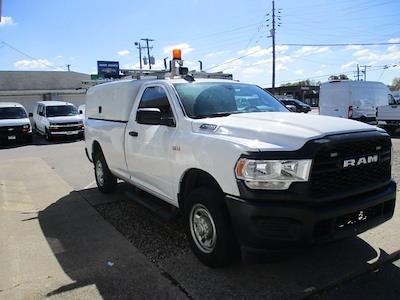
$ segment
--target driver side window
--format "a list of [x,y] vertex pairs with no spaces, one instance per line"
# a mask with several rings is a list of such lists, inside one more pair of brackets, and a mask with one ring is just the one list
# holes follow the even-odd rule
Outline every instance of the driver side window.
[[391,94],[388,94],[389,105],[396,105],[397,104],[395,99],[394,98]]
[[160,109],[161,113],[161,118],[164,119],[173,118],[172,110],[169,102],[168,97],[165,91],[162,87],[158,86],[153,86],[155,87],[150,87],[146,88],[140,100],[139,109],[144,108],[156,108]]

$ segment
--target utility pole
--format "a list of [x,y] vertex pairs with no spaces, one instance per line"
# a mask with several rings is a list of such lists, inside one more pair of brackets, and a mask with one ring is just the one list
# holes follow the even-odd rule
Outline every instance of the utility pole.
[[140,70],[142,70],[142,48],[140,42],[135,42],[134,45],[137,46],[137,47],[139,51],[139,58],[140,66]]
[[357,64],[357,81],[361,80],[360,79],[359,76],[360,78],[360,73],[359,64]]
[[149,66],[149,69],[151,69],[150,51],[150,49],[154,48],[153,47],[149,47],[149,43],[150,41],[154,41],[153,39],[145,38],[140,39],[146,42],[147,53]]
[[[276,1],[272,0],[272,28],[270,31],[270,36],[267,36],[272,38],[272,93],[273,95],[275,91],[275,87],[276,67],[276,49],[275,44],[276,26],[280,27],[281,23],[280,22],[281,19],[279,14],[281,13],[280,9],[279,8],[276,12],[275,6],[275,2]],[[269,21],[269,20],[270,19],[266,20]],[[275,20],[278,19],[278,21]]]
[[364,68],[365,69],[361,72],[364,73],[364,81],[366,81],[366,76],[367,68],[372,66],[365,65],[363,66],[359,66]]
[[276,58],[275,49],[275,2],[276,1],[272,0],[272,29],[271,33],[272,39],[272,93],[274,96],[275,88],[275,56]]

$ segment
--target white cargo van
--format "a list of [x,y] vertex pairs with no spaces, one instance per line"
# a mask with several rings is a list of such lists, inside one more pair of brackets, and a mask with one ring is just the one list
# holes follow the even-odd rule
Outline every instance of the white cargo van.
[[320,89],[319,106],[320,114],[323,115],[332,116],[357,120],[365,122],[376,122],[376,108],[388,104],[388,95],[391,95],[390,91],[386,85],[380,82],[366,81],[339,81],[335,80],[321,84]]

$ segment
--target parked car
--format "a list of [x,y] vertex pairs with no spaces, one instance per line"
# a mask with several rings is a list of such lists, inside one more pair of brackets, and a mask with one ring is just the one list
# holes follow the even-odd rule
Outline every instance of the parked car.
[[32,130],[30,121],[27,113],[25,109],[21,104],[12,102],[0,102],[0,142],[4,143],[7,142],[15,141],[32,142]]
[[377,112],[376,117],[378,124],[378,126],[383,128],[389,133],[394,133],[400,126],[400,103],[397,102],[392,95],[388,94],[388,105],[381,106],[377,107]]
[[290,105],[295,107],[295,112],[302,113],[307,113],[311,111],[311,106],[308,105],[299,100],[295,99],[280,99],[280,101],[286,105]]
[[123,80],[91,87],[87,93],[85,130],[86,154],[94,166],[95,179],[100,192],[109,193],[115,190],[119,178],[161,199],[182,213],[189,242],[195,255],[208,266],[217,267],[229,264],[240,250],[245,256],[272,251],[293,251],[307,244],[321,243],[359,234],[392,218],[396,199],[396,185],[391,176],[391,138],[383,129],[356,121],[315,115],[291,113],[275,98],[257,86],[228,80],[208,79],[196,79],[190,76],[154,80]]
[[326,83],[322,83],[320,87],[319,106],[320,115],[332,116],[351,119],[376,124],[376,108],[388,104],[388,96],[391,92],[386,85],[380,82],[368,81],[350,81],[346,80],[342,81],[338,80],[334,80]]
[[71,103],[58,101],[42,101],[36,103],[33,114],[33,126],[35,131],[45,136],[46,140],[50,140],[54,137],[67,136],[72,136],[83,137],[84,129],[83,121],[77,110],[76,106]]

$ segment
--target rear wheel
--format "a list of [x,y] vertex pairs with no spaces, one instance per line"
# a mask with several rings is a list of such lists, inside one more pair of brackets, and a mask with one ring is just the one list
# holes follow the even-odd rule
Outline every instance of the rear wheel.
[[187,227],[187,233],[192,250],[201,262],[210,267],[222,267],[231,264],[238,253],[238,247],[235,240],[227,209],[224,204],[221,193],[206,187],[201,187],[191,192],[185,204],[185,215]]
[[93,159],[95,175],[96,182],[99,190],[104,193],[110,193],[114,191],[116,187],[117,183],[117,179],[111,172],[108,167],[103,154],[101,153],[103,152],[97,152],[99,153],[95,153]]

